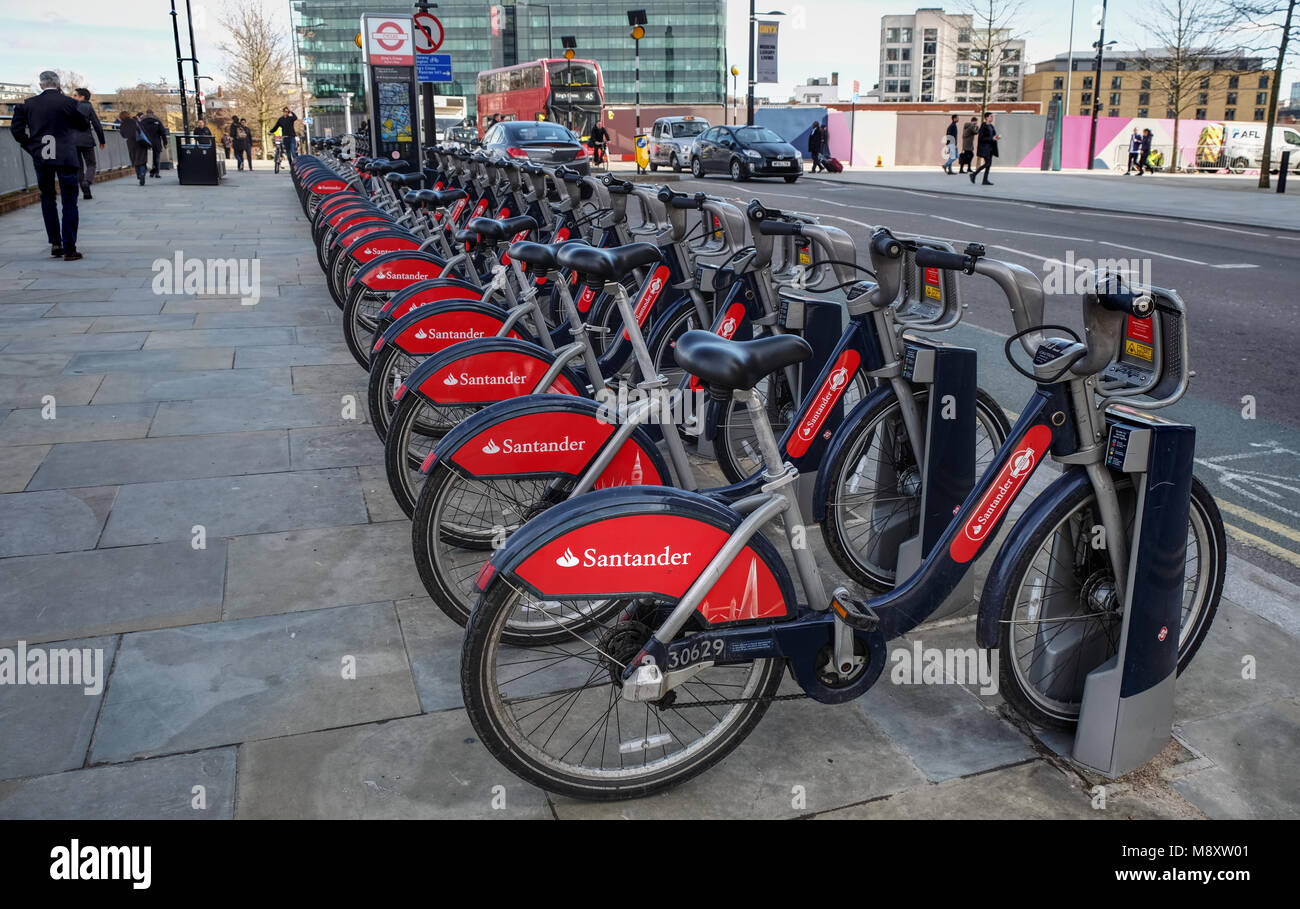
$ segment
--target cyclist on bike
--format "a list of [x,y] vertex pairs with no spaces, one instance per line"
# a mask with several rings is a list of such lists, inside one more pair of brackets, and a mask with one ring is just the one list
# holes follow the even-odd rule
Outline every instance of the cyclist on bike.
[[606,152],[609,136],[608,130],[598,121],[589,135],[589,143],[593,150],[593,165],[600,165],[606,163]]
[[294,115],[288,107],[283,107],[282,116],[276,121],[271,130],[272,135],[282,135],[285,152],[290,163],[294,162],[295,154],[295,143],[296,139],[295,126],[298,118]]

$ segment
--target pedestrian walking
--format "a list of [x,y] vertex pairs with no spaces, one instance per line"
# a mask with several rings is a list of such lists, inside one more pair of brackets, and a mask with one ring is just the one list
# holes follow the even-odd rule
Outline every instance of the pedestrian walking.
[[150,145],[138,120],[124,110],[119,117],[119,133],[127,145],[130,162],[134,168],[140,185],[145,186]]
[[160,158],[167,131],[161,120],[157,118],[153,111],[147,109],[140,124],[151,144],[151,166],[149,171],[150,177],[160,179]]
[[[76,100],[62,93],[58,74],[46,70],[39,75],[40,94],[26,99],[12,110],[11,134],[33,158],[40,196],[43,220],[53,256],[61,256],[67,261],[82,259],[82,254],[75,249],[79,221],[78,204],[78,182],[80,162],[76,144],[78,131],[90,129],[89,122],[78,108]],[[56,184],[62,207],[62,221],[56,196]]]
[[954,174],[951,165],[959,158],[958,145],[958,115],[953,114],[946,130],[944,144],[944,153],[945,161],[943,165],[944,171],[950,175]]
[[250,171],[252,167],[251,146],[251,132],[248,128],[244,119],[235,116],[232,122],[232,142],[237,162],[237,169],[242,171],[246,160]]
[[231,131],[229,127],[222,135],[221,143],[224,151],[224,156],[226,160],[231,159],[232,143]]
[[77,150],[79,158],[79,182],[85,199],[89,200],[93,198],[91,187],[95,179],[97,168],[97,159],[95,151],[96,138],[100,150],[104,150],[106,146],[105,134],[91,102],[91,94],[87,88],[76,88],[73,95],[77,99],[77,108],[89,123],[89,128],[78,132],[77,139]]
[[824,172],[826,169],[822,163],[822,152],[825,146],[825,133],[819,120],[814,122],[808,138],[808,149],[812,162],[811,173],[815,173],[820,169]]
[[982,160],[980,166],[969,174],[971,182],[975,182],[976,176],[981,170],[984,172],[983,185],[992,185],[989,176],[993,157],[998,157],[998,135],[994,126],[992,112],[985,112],[984,121],[979,130],[977,141],[977,154]]
[[961,165],[959,172],[971,172],[973,165],[975,144],[979,129],[978,117],[972,116],[968,122],[963,125],[962,132],[962,154],[960,160]]
[[1149,159],[1151,152],[1152,134],[1150,129],[1143,129],[1141,141],[1139,147],[1139,155],[1137,175],[1143,175],[1145,169],[1145,173],[1151,173],[1153,169],[1150,164]]
[[283,138],[283,145],[287,158],[290,163],[294,162],[296,137],[295,126],[298,118],[291,111],[288,107],[284,107],[280,118],[276,121],[271,130],[273,136],[278,129]]
[[1126,175],[1130,175],[1135,165],[1137,166],[1140,174],[1141,170],[1140,157],[1142,139],[1136,126],[1132,132],[1129,142],[1128,151],[1128,165],[1126,171]]

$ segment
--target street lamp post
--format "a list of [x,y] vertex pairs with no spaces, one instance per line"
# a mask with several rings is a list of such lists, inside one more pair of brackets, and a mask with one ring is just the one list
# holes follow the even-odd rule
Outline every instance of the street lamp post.
[[736,108],[738,103],[738,92],[737,81],[739,70],[737,66],[733,64],[730,69],[733,82],[732,101],[731,105],[732,123],[734,125],[737,118]]
[[1098,114],[1101,108],[1101,75],[1104,50],[1106,45],[1104,35],[1107,0],[1102,0],[1099,40],[1094,44],[1097,51],[1094,62],[1093,95],[1093,102],[1091,116],[1089,147],[1089,154],[1087,168],[1090,170],[1094,168],[1095,146]]
[[342,95],[345,101],[345,106],[344,110],[345,116],[345,134],[351,135],[353,131],[352,127],[351,106],[351,102],[354,93],[350,92],[343,92]]
[[186,92],[183,65],[184,60],[181,49],[180,43],[178,21],[178,13],[176,9],[175,0],[171,0],[171,10],[170,14],[172,18],[178,71],[178,78],[181,104],[182,108],[183,134],[189,134],[188,106],[186,99]]
[[[755,83],[756,21],[755,0],[750,0],[749,21],[748,75],[747,110],[747,125],[754,125],[754,91]],[[773,10],[761,15],[770,16],[785,15],[782,11]]]
[[196,57],[193,23],[190,0],[186,0],[187,20],[191,55],[189,59],[192,64],[192,74],[194,79],[196,95],[196,120],[204,120],[203,106],[198,97],[199,83],[199,75],[197,69],[198,61]]
[[641,136],[640,95],[639,59],[639,42],[645,35],[645,26],[647,22],[647,17],[644,9],[637,9],[627,11],[628,22],[632,29],[631,36],[634,40],[635,107],[635,136]]

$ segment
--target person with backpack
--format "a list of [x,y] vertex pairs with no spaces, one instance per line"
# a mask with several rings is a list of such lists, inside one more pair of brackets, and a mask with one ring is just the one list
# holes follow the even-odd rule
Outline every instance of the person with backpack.
[[819,121],[815,121],[810,132],[808,142],[808,149],[812,162],[811,173],[816,173],[819,169],[826,170],[822,160],[822,153],[825,143],[825,134]]
[[138,120],[126,111],[122,111],[119,116],[119,133],[128,146],[128,153],[129,159],[141,186],[145,185],[150,150],[151,146]]
[[975,142],[979,132],[978,118],[973,116],[962,128],[962,149],[959,172],[970,172],[973,166]]

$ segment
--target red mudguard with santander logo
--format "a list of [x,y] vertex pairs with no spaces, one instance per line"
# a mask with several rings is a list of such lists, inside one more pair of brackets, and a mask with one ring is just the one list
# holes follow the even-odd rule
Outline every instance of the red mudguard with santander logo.
[[381,318],[385,320],[394,320],[402,317],[413,311],[432,304],[450,301],[479,301],[482,297],[482,289],[461,279],[438,278],[416,283],[394,294],[384,304],[380,311]]
[[[640,489],[626,488],[595,492],[567,501],[547,511],[545,520],[532,521],[514,534],[479,577],[481,590],[503,576],[545,598],[628,598],[645,596],[679,600],[706,569],[742,520],[741,516],[702,495],[663,487]],[[707,625],[740,622],[780,621],[795,616],[797,605],[789,575],[769,541],[757,534],[733,557],[697,607],[696,616]]]
[[348,184],[342,180],[337,178],[326,178],[313,183],[310,187],[310,191],[318,195],[327,195],[348,190],[349,188]]
[[408,377],[401,393],[413,391],[435,405],[473,404],[482,405],[537,393],[579,394],[584,385],[568,366],[563,367],[548,388],[537,386],[554,361],[554,354],[539,345],[524,340],[495,338],[457,343],[423,361]]
[[378,256],[356,272],[352,280],[353,285],[360,283],[373,292],[389,293],[401,290],[414,283],[439,277],[445,264],[441,258],[429,252],[402,251]]
[[413,235],[402,231],[386,230],[362,235],[350,242],[343,253],[359,263],[367,263],[381,256],[396,252],[418,250],[422,241]]
[[[387,344],[392,344],[410,356],[429,356],[459,342],[496,337],[509,316],[505,310],[488,303],[454,300],[449,302],[415,308],[389,326],[373,346],[372,353],[377,353]],[[520,338],[520,334],[512,329],[505,337]]]

